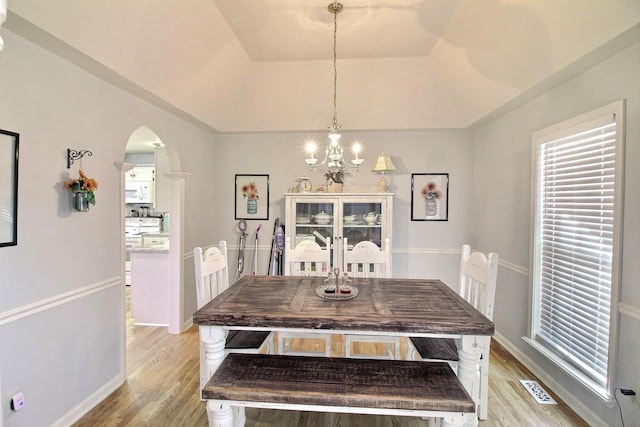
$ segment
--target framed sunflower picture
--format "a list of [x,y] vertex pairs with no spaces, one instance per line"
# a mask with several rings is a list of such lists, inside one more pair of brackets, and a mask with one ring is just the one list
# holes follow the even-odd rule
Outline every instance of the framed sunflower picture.
[[239,220],[243,219],[248,220],[269,220],[269,175],[253,175],[235,174],[235,219]]
[[448,205],[449,173],[420,173],[411,175],[411,221],[448,221]]

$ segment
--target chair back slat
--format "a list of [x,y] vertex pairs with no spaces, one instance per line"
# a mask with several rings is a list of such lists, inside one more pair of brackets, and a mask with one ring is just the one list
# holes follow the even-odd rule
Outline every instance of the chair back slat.
[[492,320],[494,306],[499,256],[495,253],[491,253],[487,256],[479,252],[471,252],[471,247],[463,244],[460,271],[460,295],[468,302],[480,311],[488,318]]
[[229,282],[227,252],[226,241],[220,241],[218,247],[209,247],[203,252],[201,247],[194,248],[194,256],[197,305],[199,309],[229,287]]
[[353,246],[352,250],[348,250],[348,238],[343,238],[343,263],[344,261],[343,270],[350,277],[365,277],[379,278],[392,276],[391,267],[390,239],[386,238],[382,249],[378,247],[375,243],[368,241],[362,241]]
[[291,241],[289,236],[286,236],[285,253],[284,275],[311,276],[326,276],[331,270],[330,240],[328,236],[324,241],[325,248],[323,249],[316,241],[310,240],[304,240],[297,244],[295,248],[291,248]]

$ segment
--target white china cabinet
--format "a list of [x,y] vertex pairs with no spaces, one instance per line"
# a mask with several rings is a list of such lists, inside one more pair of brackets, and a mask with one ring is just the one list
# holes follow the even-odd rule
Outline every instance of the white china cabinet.
[[325,193],[285,193],[285,232],[291,237],[290,242],[293,247],[302,240],[315,240],[319,245],[324,246],[322,238],[330,237],[332,244],[332,267],[342,269],[343,237],[348,239],[348,249],[361,241],[370,241],[384,249],[383,240],[388,237],[392,243],[393,199],[394,193],[363,193],[359,192]]

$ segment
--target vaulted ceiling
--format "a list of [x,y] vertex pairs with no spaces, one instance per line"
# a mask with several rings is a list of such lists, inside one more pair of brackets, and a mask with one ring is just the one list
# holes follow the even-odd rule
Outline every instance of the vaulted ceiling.
[[[330,0],[9,0],[10,12],[5,27],[52,50],[96,74],[200,124],[222,132],[310,130],[324,130],[331,123],[333,96],[333,15],[326,10]],[[337,50],[338,63],[337,98],[338,121],[347,129],[393,129],[466,128],[520,100],[588,62],[585,58],[608,55],[617,44],[640,38],[640,0],[342,0],[344,11],[338,15]]]

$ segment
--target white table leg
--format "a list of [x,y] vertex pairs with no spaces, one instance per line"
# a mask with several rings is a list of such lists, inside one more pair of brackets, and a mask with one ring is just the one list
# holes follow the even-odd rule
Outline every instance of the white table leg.
[[233,427],[244,427],[246,422],[245,407],[243,406],[234,406],[233,408],[232,406],[233,418]]
[[215,371],[222,362],[225,356],[224,348],[226,339],[227,331],[221,327],[205,326],[200,326],[199,328],[201,343],[200,366],[200,396],[203,387],[209,380]]
[[458,376],[461,382],[465,387],[476,404],[476,413],[474,417],[469,417],[464,426],[478,426],[478,421],[477,412],[479,401],[480,371],[480,356],[481,354],[480,337],[472,336],[463,336],[461,339],[461,345],[458,351],[459,355],[458,372]]
[[234,424],[234,418],[231,406],[226,402],[211,400],[207,401],[206,409],[209,423],[209,427],[236,427]]
[[486,420],[488,417],[488,394],[489,372],[490,346],[491,342],[491,338],[487,336],[488,337],[481,337],[482,339],[481,347],[482,355],[480,362],[480,373],[479,396],[478,402],[480,407],[477,412],[480,420]]
[[[441,421],[441,426],[444,427],[460,427],[468,425],[469,424],[465,424],[465,420],[467,420],[467,416],[465,414],[461,414],[457,416],[443,417]],[[476,421],[477,423],[477,418]]]

